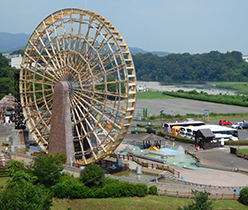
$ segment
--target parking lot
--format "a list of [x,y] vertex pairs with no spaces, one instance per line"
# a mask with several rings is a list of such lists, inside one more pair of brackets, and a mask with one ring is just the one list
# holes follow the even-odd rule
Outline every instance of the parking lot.
[[211,112],[216,113],[243,113],[248,112],[248,108],[246,107],[235,106],[229,105],[219,104],[207,102],[184,99],[138,99],[136,104],[136,108],[148,108],[148,115],[150,116],[155,115],[159,115],[161,110],[164,110],[165,115],[166,114],[177,115],[175,114],[185,115],[190,113],[199,114],[204,114],[204,109],[208,109],[210,114]]

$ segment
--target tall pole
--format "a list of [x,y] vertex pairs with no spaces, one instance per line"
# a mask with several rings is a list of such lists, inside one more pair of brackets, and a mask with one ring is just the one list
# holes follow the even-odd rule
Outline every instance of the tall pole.
[[163,122],[163,118],[162,120],[163,116],[163,110],[160,111],[160,115],[161,127],[161,131],[162,133]]

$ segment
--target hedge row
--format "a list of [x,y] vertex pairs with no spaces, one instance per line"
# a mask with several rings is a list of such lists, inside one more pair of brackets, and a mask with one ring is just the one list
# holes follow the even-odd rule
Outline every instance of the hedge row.
[[134,130],[130,132],[132,133],[130,134],[137,134],[135,133],[140,134],[147,133],[147,131],[143,130]]
[[146,184],[140,183],[132,183],[125,181],[121,181],[117,179],[110,178],[106,178],[105,182],[104,183],[101,187],[92,187],[90,188],[84,185],[79,179],[75,178],[71,178],[71,179],[61,182],[53,186],[51,189],[54,195],[54,197],[61,198],[79,199],[84,198],[96,198],[119,197],[135,197],[133,196],[143,197],[147,195],[148,193],[152,194],[156,193],[153,191],[155,191],[154,186],[152,189],[148,188]]
[[236,96],[230,95],[224,95],[220,94],[216,95],[211,95],[205,92],[198,93],[196,90],[186,92],[182,90],[178,90],[177,92],[172,91],[172,92],[167,91],[163,92],[163,94],[176,97],[191,99],[200,101],[204,101],[218,103],[231,105],[235,105],[239,106],[248,107],[248,97],[244,95],[234,95]]
[[164,137],[167,136],[171,138],[172,138],[176,139],[174,140],[177,141],[190,144],[195,144],[195,140],[181,137],[182,136],[176,136],[169,133],[162,132],[158,132],[157,135]]

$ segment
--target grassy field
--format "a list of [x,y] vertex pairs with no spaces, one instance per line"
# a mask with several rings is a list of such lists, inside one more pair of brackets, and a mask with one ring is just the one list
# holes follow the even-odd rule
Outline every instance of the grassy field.
[[162,92],[157,92],[153,91],[155,92],[137,92],[137,99],[170,99],[175,98],[167,95],[162,94]]
[[[152,196],[150,195],[145,197],[139,198],[141,197],[123,198],[116,198],[94,199],[77,199],[73,200],[67,199],[54,199],[53,204],[52,210],[59,210],[63,209],[80,210],[86,209],[93,210],[103,209],[110,210],[124,210],[128,209],[133,210],[141,210],[146,209],[157,210],[162,209],[175,210],[179,207],[182,207],[189,204],[192,200],[185,198],[180,198],[160,196]],[[213,205],[214,209],[237,209],[242,210],[248,209],[248,207],[234,200],[217,200],[219,201],[213,200]]]
[[[192,200],[185,198],[181,198],[161,196],[155,196],[149,195],[145,197],[137,197],[115,198],[93,199],[58,199],[54,198],[53,203],[52,210],[79,210],[83,209],[96,210],[100,209],[113,210],[117,210],[115,209],[122,210],[130,209],[136,210],[149,209],[155,210],[164,209],[175,210],[179,207],[182,207],[189,204]],[[216,200],[212,200],[214,209],[237,209],[242,210],[248,209],[248,207],[243,205],[235,200],[220,200],[219,199],[217,203]],[[0,170],[0,186],[5,187],[9,179],[6,175],[3,170]],[[0,194],[4,189],[5,188],[0,188]]]
[[[231,113],[227,114],[224,114],[220,115],[220,114],[213,116],[210,115],[209,118],[209,122],[216,122],[220,120],[221,119],[227,119],[231,121],[239,121],[248,120],[248,113]],[[162,94],[162,92],[156,91],[153,91],[149,92],[137,92],[137,99],[172,99],[176,97],[173,97]],[[195,120],[200,120],[200,121],[204,120],[203,117],[204,116],[190,116],[190,118],[192,118]],[[181,118],[173,117],[173,121],[180,121],[185,120],[186,117],[184,116],[179,117]],[[153,120],[151,119],[148,120],[155,121],[160,121],[160,115],[158,115],[156,119]]]
[[0,194],[3,190],[5,186],[6,187],[7,182],[9,179],[9,178],[6,174],[4,169],[0,167]]
[[209,84],[212,84],[219,88],[231,89],[235,90],[248,91],[248,82],[212,82]]
[[242,153],[243,154],[248,155],[248,149],[240,149],[239,148],[238,153]]

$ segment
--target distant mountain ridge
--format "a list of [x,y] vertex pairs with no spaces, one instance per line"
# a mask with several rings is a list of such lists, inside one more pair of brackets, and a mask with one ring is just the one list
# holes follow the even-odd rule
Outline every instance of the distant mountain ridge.
[[0,32],[0,52],[3,53],[10,53],[16,50],[22,49],[24,50],[27,43],[29,39],[30,35],[24,34],[26,33],[13,34],[4,32]]
[[[30,37],[30,35],[23,33],[15,34],[4,32],[0,32],[0,52],[3,53],[11,53],[16,50],[25,50],[26,45]],[[156,51],[148,52],[150,51],[144,51],[143,49],[135,47],[129,47],[130,52],[134,55],[139,53],[143,54],[148,53],[156,54],[159,56],[165,56],[171,53],[166,52]]]

